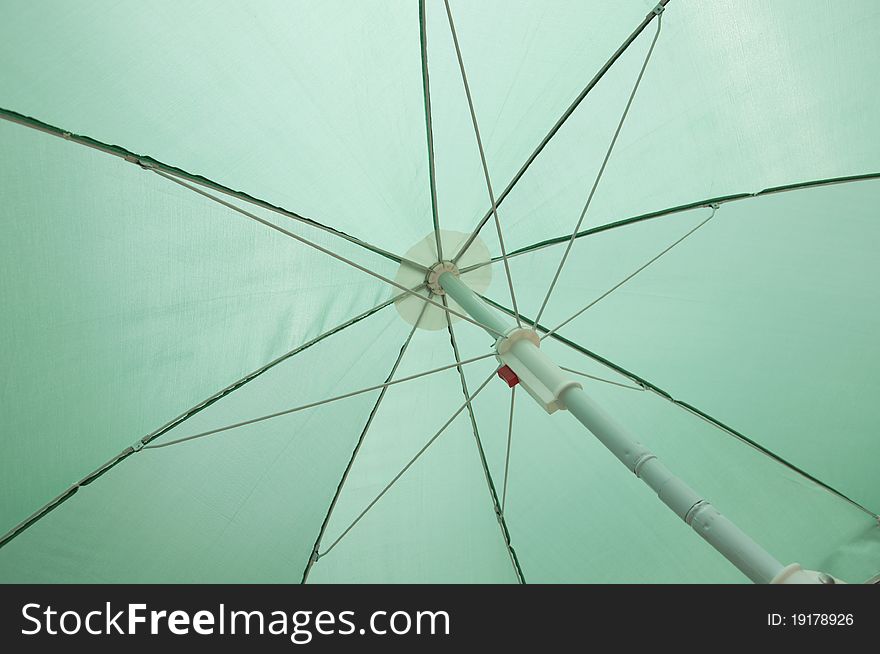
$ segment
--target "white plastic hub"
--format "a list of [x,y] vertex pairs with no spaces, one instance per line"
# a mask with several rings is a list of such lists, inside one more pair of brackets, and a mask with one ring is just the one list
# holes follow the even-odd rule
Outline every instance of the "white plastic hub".
[[[394,277],[395,282],[406,288],[422,287],[418,292],[423,298],[429,291],[435,301],[440,301],[445,296],[450,308],[461,313],[465,313],[457,303],[448,296],[439,284],[439,276],[445,272],[452,272],[477,293],[482,293],[488,288],[492,278],[491,254],[481,238],[477,237],[454,265],[450,262],[471,234],[454,231],[440,230],[440,242],[443,253],[443,261],[438,261],[436,238],[433,231],[405,252],[403,257],[424,267],[417,267],[403,262]],[[406,294],[395,301],[396,310],[406,322],[427,330],[445,330],[447,326],[446,313],[440,308],[426,303],[412,294]],[[454,322],[462,320],[453,314],[450,319]],[[391,291],[397,294],[397,288]]]
[[457,278],[460,276],[458,267],[450,261],[441,261],[434,265],[427,276],[426,281],[429,289],[436,295],[446,295],[446,291],[442,287],[439,282],[439,277],[444,273],[449,272]]

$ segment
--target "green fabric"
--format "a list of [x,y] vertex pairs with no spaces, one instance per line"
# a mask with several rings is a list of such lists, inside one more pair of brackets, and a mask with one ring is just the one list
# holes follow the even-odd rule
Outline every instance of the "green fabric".
[[[880,180],[869,179],[749,197],[767,187],[880,172],[880,90],[875,83],[880,9],[874,1],[830,3],[672,0],[663,14],[660,37],[581,230],[710,198],[742,194],[671,251],[559,331],[563,335],[689,403],[874,512],[880,511],[876,335],[880,329],[875,246],[880,240]],[[123,159],[0,119],[0,533],[5,532],[136,441],[277,357],[319,339],[162,435],[156,444],[384,382],[412,328],[390,305],[328,336],[324,334],[398,295],[399,289]],[[95,2],[7,4],[0,22],[0,104],[4,109],[173,165],[401,255],[433,230],[420,41],[419,1]],[[377,391],[165,448],[135,452],[0,548],[0,581],[299,582],[347,465],[352,466],[321,539],[323,553],[464,401],[459,373],[453,369],[388,388],[353,461],[352,454],[379,396]],[[517,393],[504,519],[527,582],[742,582],[747,580],[686,527],[564,411],[548,417],[521,389]],[[659,395],[583,378],[583,386],[675,470],[785,564],[794,561],[856,583],[880,573],[880,529],[874,517]],[[653,0],[609,3],[450,1],[495,194],[499,195],[579,92],[656,4]],[[309,582],[517,582],[497,517],[466,410],[310,572]],[[498,208],[507,251],[527,249],[509,260],[519,309],[532,318],[539,310],[658,25],[654,18],[564,124]],[[427,0],[424,9],[440,228],[470,234],[490,205],[443,1]],[[577,238],[540,322],[552,328],[623,279],[711,214],[705,205]],[[473,402],[475,419],[496,493],[503,495],[510,390],[497,378]],[[223,199],[383,276],[394,278],[397,263],[326,231],[225,195]],[[400,377],[455,363],[448,330],[416,330],[395,375]],[[563,366],[618,382],[632,381],[551,338],[542,345]],[[458,320],[454,328],[463,359],[490,353],[493,340],[473,324]],[[496,261],[486,298],[511,307],[504,266]],[[492,357],[463,368],[471,393],[495,370]],[[479,234],[496,258],[502,253],[492,221]]]

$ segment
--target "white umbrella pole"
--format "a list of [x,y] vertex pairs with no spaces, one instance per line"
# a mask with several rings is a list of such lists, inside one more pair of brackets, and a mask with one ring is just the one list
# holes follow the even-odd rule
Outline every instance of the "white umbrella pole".
[[498,339],[495,348],[499,359],[518,376],[520,385],[549,413],[565,408],[574,416],[631,471],[655,491],[661,500],[713,547],[755,583],[832,583],[838,581],[826,574],[803,570],[796,564],[785,566],[763,548],[681,479],[668,470],[650,450],[636,440],[585,393],[579,383],[572,379],[539,349],[540,342],[534,330],[513,327],[507,323],[451,272],[446,272],[439,277],[439,282],[446,293],[491,334],[503,333],[507,336]]

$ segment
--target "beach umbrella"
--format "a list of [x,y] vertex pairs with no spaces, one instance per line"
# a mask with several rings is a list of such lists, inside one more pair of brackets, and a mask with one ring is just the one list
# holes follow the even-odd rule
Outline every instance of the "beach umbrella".
[[880,320],[876,248],[880,242],[879,9],[875,2],[718,1],[522,2],[445,0],[193,2],[7,3],[0,24],[0,124],[2,428],[0,471],[0,579],[6,582],[866,582],[880,573],[877,370]]

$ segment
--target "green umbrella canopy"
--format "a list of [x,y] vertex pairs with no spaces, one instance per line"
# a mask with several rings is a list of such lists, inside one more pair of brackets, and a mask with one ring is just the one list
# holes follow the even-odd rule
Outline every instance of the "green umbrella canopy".
[[[496,369],[492,338],[468,320],[407,296],[403,286],[425,296],[423,264],[451,258],[482,223],[462,277],[502,311],[516,308],[543,333],[592,304],[542,343],[542,349],[579,379],[587,393],[777,558],[859,583],[880,573],[877,342],[880,320],[875,247],[880,240],[880,91],[876,83],[880,10],[876,2],[674,1],[658,16],[652,2],[480,2],[442,1],[266,2],[5,3],[0,30],[0,120],[2,434],[0,448],[0,581],[286,581],[335,582],[741,582],[747,579],[693,533],[569,415],[551,415],[495,377],[408,468],[408,463]],[[179,439],[314,402],[316,406],[174,444]],[[437,369],[434,373],[327,403],[321,401]]]

